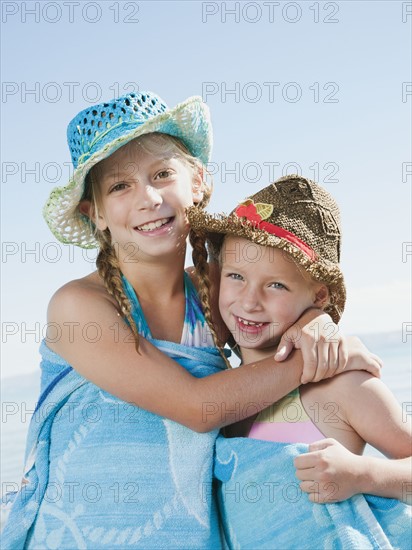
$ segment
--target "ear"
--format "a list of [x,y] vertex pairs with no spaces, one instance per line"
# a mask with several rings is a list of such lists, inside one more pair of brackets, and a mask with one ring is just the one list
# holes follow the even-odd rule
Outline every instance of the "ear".
[[314,305],[320,308],[324,308],[327,304],[329,300],[330,297],[328,288],[324,285],[322,284],[316,288],[315,293]]
[[91,202],[92,201],[86,200],[82,200],[79,204],[78,208],[80,213],[88,217],[95,225],[100,231],[104,231],[108,227],[106,222],[104,218],[100,215],[96,216],[96,212],[94,207]]
[[194,204],[200,203],[203,198],[204,192],[203,176],[203,172],[204,171],[200,170],[194,175],[192,185],[192,196]]

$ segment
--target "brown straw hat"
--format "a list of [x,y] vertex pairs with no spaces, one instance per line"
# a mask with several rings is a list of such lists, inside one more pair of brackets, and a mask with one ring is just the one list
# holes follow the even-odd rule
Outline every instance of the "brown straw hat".
[[215,255],[219,253],[225,235],[233,235],[245,238],[260,245],[274,247],[284,250],[292,256],[301,267],[315,280],[327,285],[330,295],[330,302],[325,309],[335,323],[339,322],[345,306],[346,293],[343,275],[339,267],[341,243],[340,214],[338,206],[332,196],[316,183],[300,176],[290,175],[281,178],[253,195],[243,202],[229,215],[212,215],[193,207],[188,208],[188,217],[192,229],[199,233],[205,234]]

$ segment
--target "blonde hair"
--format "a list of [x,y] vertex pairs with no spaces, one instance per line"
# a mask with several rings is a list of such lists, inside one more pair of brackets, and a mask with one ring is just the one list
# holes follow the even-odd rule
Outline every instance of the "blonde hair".
[[223,346],[218,336],[213,322],[210,301],[210,289],[211,285],[209,276],[208,257],[208,253],[206,247],[206,242],[205,235],[191,229],[189,233],[189,238],[192,249],[192,257],[198,279],[198,294],[206,321],[210,329],[215,345],[228,368],[232,368],[224,352]]
[[[128,323],[134,336],[136,349],[139,353],[139,335],[137,327],[132,315],[131,304],[124,291],[120,264],[113,245],[109,229],[99,230],[89,216],[90,221],[95,237],[99,244],[99,251],[96,261],[97,270],[105,285],[107,291],[115,300],[119,308],[119,313]],[[160,154],[165,158],[176,158],[182,161],[196,173],[207,174],[201,162],[190,154],[188,150],[180,140],[170,135],[159,133],[150,133],[136,138],[123,146],[121,150],[131,151],[136,147],[142,148],[144,152],[152,154]],[[99,183],[99,173],[102,169],[101,163],[97,163],[87,175],[85,182],[85,189],[81,201],[90,201],[94,219],[98,219],[101,200],[101,189]],[[203,180],[203,198],[196,206],[203,209],[208,204],[211,194],[213,184]]]

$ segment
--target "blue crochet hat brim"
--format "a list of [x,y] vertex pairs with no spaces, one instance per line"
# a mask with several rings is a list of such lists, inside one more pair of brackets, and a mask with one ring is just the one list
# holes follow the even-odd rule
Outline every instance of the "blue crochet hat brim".
[[94,153],[76,167],[68,184],[62,187],[57,187],[52,190],[43,210],[44,217],[51,231],[58,240],[66,244],[72,244],[84,248],[94,248],[98,247],[91,221],[81,214],[78,209],[79,202],[83,195],[85,179],[92,167],[132,140],[148,133],[157,132],[174,136],[182,141],[192,155],[206,165],[210,158],[213,143],[212,138],[212,129],[209,109],[200,96],[193,96],[178,105],[139,124],[134,127],[119,125],[112,132],[108,132],[104,144]]

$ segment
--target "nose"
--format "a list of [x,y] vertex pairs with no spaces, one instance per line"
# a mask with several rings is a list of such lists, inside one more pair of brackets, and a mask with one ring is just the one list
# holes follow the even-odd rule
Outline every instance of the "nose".
[[142,210],[151,210],[155,209],[161,205],[163,201],[162,197],[160,193],[157,189],[150,185],[141,184],[143,185],[139,185],[136,194],[136,203],[137,209]]
[[244,311],[249,313],[262,310],[262,304],[261,299],[259,293],[257,289],[250,285],[246,285],[243,292],[242,299],[242,306]]

